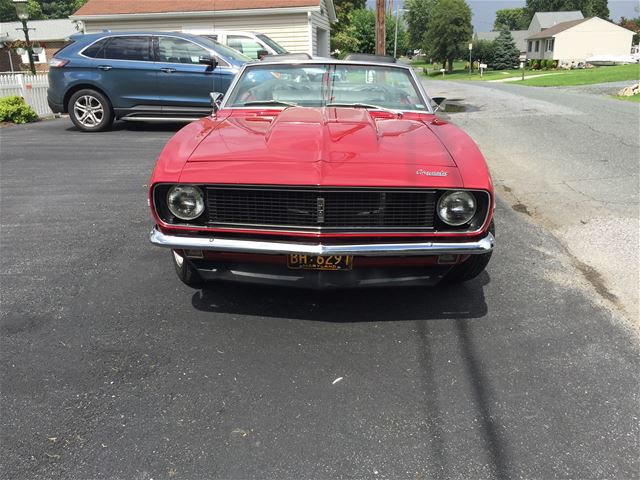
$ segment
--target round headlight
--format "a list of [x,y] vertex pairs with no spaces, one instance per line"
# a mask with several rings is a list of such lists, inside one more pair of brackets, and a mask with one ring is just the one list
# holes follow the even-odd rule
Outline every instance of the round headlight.
[[442,195],[439,200],[437,206],[437,212],[440,219],[445,223],[452,226],[459,226],[469,222],[476,213],[476,202],[473,195],[465,191],[451,191]]
[[192,220],[201,215],[204,210],[204,197],[202,191],[197,186],[183,185],[175,185],[168,190],[167,199],[167,204],[170,212],[178,218],[184,220]]

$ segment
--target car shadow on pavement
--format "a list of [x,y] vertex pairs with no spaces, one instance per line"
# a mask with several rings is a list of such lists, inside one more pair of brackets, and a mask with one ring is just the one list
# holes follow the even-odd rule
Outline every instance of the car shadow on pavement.
[[[441,399],[446,386],[438,384],[443,380],[437,372],[442,371],[445,358],[461,363],[460,380],[466,385],[479,422],[477,429],[493,478],[505,479],[510,477],[508,448],[500,430],[500,417],[493,407],[496,402],[496,395],[491,385],[490,373],[484,371],[482,356],[474,336],[473,325],[487,316],[488,310],[483,289],[491,280],[486,270],[475,280],[457,285],[444,284],[428,287],[390,288],[339,290],[306,290],[227,283],[211,283],[193,294],[192,305],[200,311],[230,315],[256,316],[260,319],[293,319],[331,323],[350,324],[362,322],[414,321],[418,346],[417,355],[422,377],[427,433],[431,441],[434,472],[447,472],[450,467],[447,453],[451,448],[447,439],[448,426]],[[443,355],[442,335],[457,343],[457,360],[454,351],[447,350],[447,356]]]
[[309,290],[228,283],[212,283],[206,285],[192,296],[192,305],[200,311],[274,318],[296,319],[338,323],[449,319],[471,319],[485,317],[487,310],[483,288],[490,280],[488,273],[484,271],[479,277],[472,281],[458,285],[443,284],[429,287],[381,288],[326,290]]

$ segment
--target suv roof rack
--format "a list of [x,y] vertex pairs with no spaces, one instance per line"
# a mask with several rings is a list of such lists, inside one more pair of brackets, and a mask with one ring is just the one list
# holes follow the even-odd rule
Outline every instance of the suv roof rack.
[[396,63],[396,58],[386,55],[379,55],[360,53],[350,53],[345,58],[346,61],[367,61],[385,63]]
[[263,56],[261,60],[266,61],[276,62],[280,61],[284,62],[294,60],[309,60],[313,58],[307,53],[302,52],[300,53],[293,53],[274,55],[267,55]]

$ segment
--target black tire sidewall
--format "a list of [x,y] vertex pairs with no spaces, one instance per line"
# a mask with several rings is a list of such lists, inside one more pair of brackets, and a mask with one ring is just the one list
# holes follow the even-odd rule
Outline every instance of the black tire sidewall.
[[[171,254],[176,273],[180,280],[187,285],[192,287],[196,287],[202,284],[203,281],[198,272],[188,259],[183,256],[180,252],[172,251]],[[181,256],[182,261],[178,262],[175,255]]]
[[[83,89],[74,93],[69,100],[68,111],[72,123],[80,130],[84,132],[96,132],[103,131],[110,127],[113,121],[113,111],[110,102],[106,96],[96,90],[88,89]],[[78,98],[87,95],[93,97],[101,103],[103,108],[104,113],[102,121],[96,127],[89,127],[82,125],[76,117],[74,109],[74,104]]]

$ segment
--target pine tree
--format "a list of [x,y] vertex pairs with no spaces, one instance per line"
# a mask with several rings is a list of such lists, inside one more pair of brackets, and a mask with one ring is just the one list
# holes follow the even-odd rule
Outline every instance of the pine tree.
[[490,65],[492,68],[497,70],[510,69],[517,65],[519,60],[519,51],[511,34],[508,30],[503,30],[495,40],[493,43],[493,55],[492,62]]

